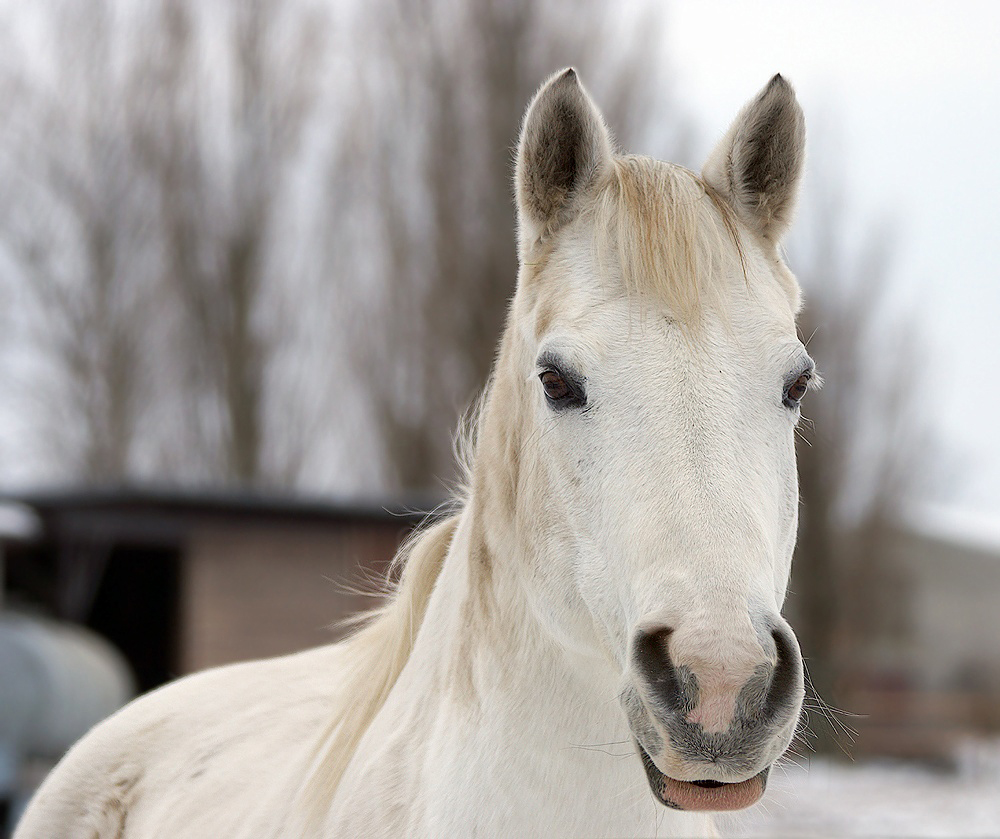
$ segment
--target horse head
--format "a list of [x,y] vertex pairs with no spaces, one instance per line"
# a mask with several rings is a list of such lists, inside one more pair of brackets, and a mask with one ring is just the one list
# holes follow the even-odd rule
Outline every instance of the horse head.
[[676,165],[617,153],[601,115],[571,69],[544,84],[527,111],[517,151],[516,174],[520,267],[518,287],[481,432],[493,442],[479,447],[480,460],[506,456],[507,483],[477,490],[507,509],[531,564],[536,612],[562,643],[606,659],[620,677],[620,703],[654,793],[664,804],[681,809],[730,809],[749,805],[762,794],[768,771],[794,736],[803,698],[803,665],[795,635],[781,614],[796,534],[798,495],[794,442],[801,400],[816,381],[813,363],[795,332],[800,289],[780,256],[779,243],[790,219],[804,158],[804,118],[790,85],[778,75],[742,111],[698,175]]

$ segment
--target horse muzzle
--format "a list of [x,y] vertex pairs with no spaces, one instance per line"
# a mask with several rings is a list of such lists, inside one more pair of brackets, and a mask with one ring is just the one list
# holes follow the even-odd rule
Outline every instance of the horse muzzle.
[[[794,634],[782,619],[773,620],[768,644],[761,646],[762,658],[755,662],[742,661],[742,667],[726,667],[722,655],[712,657],[713,666],[688,660],[684,665],[674,660],[674,630],[662,627],[641,630],[634,636],[631,654],[632,677],[620,697],[654,796],[668,807],[687,810],[732,810],[747,807],[759,800],[765,789],[769,768],[790,744],[800,713],[804,691],[802,660]],[[750,673],[734,681],[734,673]]]

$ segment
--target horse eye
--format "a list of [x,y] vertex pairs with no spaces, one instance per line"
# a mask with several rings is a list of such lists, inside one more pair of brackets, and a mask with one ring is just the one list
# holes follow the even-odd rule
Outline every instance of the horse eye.
[[789,407],[796,407],[801,401],[807,393],[811,376],[807,373],[803,373],[785,390],[784,404]]
[[545,371],[540,375],[540,379],[547,398],[555,402],[561,402],[572,396],[573,392],[571,388],[561,375],[553,371]]

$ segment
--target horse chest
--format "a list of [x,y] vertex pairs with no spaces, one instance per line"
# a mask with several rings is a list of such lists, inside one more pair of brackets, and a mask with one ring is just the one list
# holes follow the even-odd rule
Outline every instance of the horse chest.
[[514,707],[491,706],[474,713],[443,707],[434,714],[408,714],[390,703],[361,743],[356,761],[345,775],[328,835],[352,835],[361,829],[369,836],[591,836],[664,835],[666,823],[671,823],[669,833],[704,835],[710,831],[710,823],[703,815],[668,812],[651,799],[646,781],[624,726],[594,720],[578,708],[574,726],[571,709],[561,708],[554,714],[542,707],[526,713]]

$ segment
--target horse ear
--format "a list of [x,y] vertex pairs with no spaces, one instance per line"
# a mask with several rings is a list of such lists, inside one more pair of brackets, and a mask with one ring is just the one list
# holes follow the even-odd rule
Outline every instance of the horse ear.
[[722,194],[750,227],[775,244],[780,240],[790,223],[805,159],[805,137],[804,116],[790,84],[780,74],[774,76],[763,90],[743,108],[726,134],[710,155],[703,168],[703,179]]
[[612,157],[611,138],[600,113],[580,83],[574,69],[570,68],[550,78],[540,89],[526,111],[517,151],[515,178],[521,252],[523,257],[540,241],[560,228],[572,217],[580,199],[609,169]]

